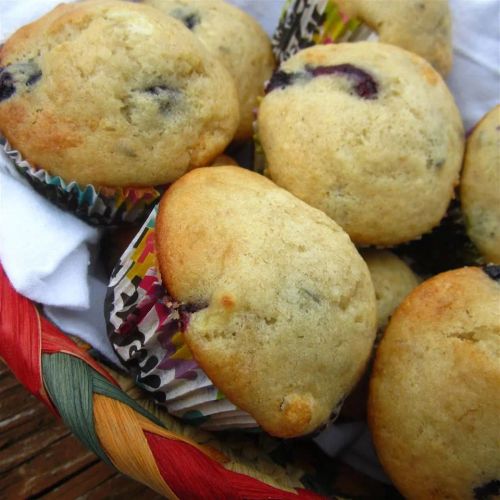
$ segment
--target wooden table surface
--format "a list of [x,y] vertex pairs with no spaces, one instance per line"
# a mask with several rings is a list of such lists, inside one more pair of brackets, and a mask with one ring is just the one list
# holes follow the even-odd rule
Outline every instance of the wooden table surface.
[[143,485],[124,476],[103,462],[93,453],[86,449],[63,423],[55,418],[40,401],[30,394],[15,378],[6,366],[0,360],[0,499],[42,498],[47,499],[111,499],[115,498],[146,499],[156,499],[163,498]]

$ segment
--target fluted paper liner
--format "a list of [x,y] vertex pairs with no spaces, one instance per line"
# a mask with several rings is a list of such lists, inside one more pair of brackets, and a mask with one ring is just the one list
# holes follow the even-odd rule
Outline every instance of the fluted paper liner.
[[334,0],[287,0],[284,7],[280,20],[272,41],[273,51],[279,64],[300,50],[318,44],[349,42],[354,42],[364,40],[378,40],[378,35],[373,30],[357,18],[349,17],[342,12]]
[[159,199],[166,186],[145,187],[118,187],[114,188],[106,187],[97,187],[93,185],[81,185],[74,181],[68,182],[60,177],[49,174],[46,170],[34,167],[25,159],[19,151],[12,147],[6,139],[0,136],[0,143],[4,152],[13,163],[20,174],[30,182],[34,189],[59,207],[74,214],[84,221],[93,225],[120,225],[144,220],[151,208]]
[[122,362],[135,374],[138,385],[151,392],[158,403],[165,406],[170,414],[209,430],[220,430],[232,428],[257,428],[257,423],[249,414],[237,408],[215,386],[193,358],[184,338],[190,314],[196,310],[194,306],[177,302],[170,297],[162,284],[157,264],[155,245],[155,223],[158,207],[156,206],[133,241],[122,256],[111,277],[106,303],[106,310],[109,323],[109,336],[114,348]]

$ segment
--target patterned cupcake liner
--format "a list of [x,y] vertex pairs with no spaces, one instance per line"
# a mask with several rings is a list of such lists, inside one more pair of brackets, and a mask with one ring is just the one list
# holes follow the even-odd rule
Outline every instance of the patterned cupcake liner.
[[254,419],[231,403],[213,384],[194,359],[183,337],[189,322],[190,314],[200,308],[193,305],[179,303],[169,296],[162,284],[158,269],[155,248],[155,223],[158,207],[156,206],[137,235],[122,256],[111,277],[106,302],[109,336],[116,352],[124,365],[132,371],[139,385],[151,393],[158,403],[166,407],[170,414],[208,430],[254,428],[258,427]]
[[364,40],[378,40],[378,35],[373,30],[357,18],[350,18],[343,14],[334,0],[287,0],[282,13],[279,24],[272,41],[273,51],[279,64],[300,50],[318,44],[349,42],[354,42]]
[[80,185],[74,181],[67,182],[59,176],[50,175],[46,170],[33,167],[28,161],[23,158],[21,153],[12,147],[6,139],[0,136],[0,145],[7,156],[13,163],[20,174],[27,179],[36,191],[59,207],[74,214],[81,219],[93,225],[119,225],[142,221],[147,215],[152,207],[159,199],[166,186],[158,186],[145,188],[131,187],[112,188],[106,187],[96,187],[92,185]]

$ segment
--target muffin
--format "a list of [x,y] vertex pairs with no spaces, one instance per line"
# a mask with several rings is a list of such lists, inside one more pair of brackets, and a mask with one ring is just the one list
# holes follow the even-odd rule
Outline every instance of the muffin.
[[371,361],[361,380],[346,400],[342,408],[342,417],[352,420],[366,420],[368,390],[371,367],[375,351],[393,312],[410,292],[420,283],[420,279],[404,261],[391,252],[385,250],[363,249],[360,253],[368,267],[375,292],[377,312],[377,333],[373,351]]
[[447,0],[407,0],[403,1],[383,0],[335,0],[341,10],[347,15],[359,19],[376,31],[381,42],[395,45],[417,54],[429,61],[444,77],[450,72],[452,61],[451,28],[451,14]]
[[301,0],[287,2],[278,27],[273,37],[273,49],[277,58],[280,63],[300,50],[318,44],[348,42],[357,42],[365,40],[378,41],[395,45],[420,55],[428,61],[444,76],[449,73],[452,61],[451,30],[451,18],[448,0],[406,0],[402,1],[386,0],[311,0],[306,3]]
[[229,156],[225,154],[221,154],[214,159],[211,164],[213,166],[238,166],[236,160]]
[[[69,195],[69,205],[87,197],[87,190],[94,186],[96,193],[119,201],[132,188],[144,189],[169,184],[190,169],[209,164],[231,141],[239,121],[238,102],[233,81],[225,69],[182,23],[147,6],[112,0],[93,0],[71,4],[62,4],[37,21],[18,30],[3,46],[0,53],[0,131],[14,151],[19,152],[18,167],[23,168],[22,159],[34,169],[32,180],[50,186],[62,179],[63,186],[76,183],[81,189]],[[133,204],[133,195],[126,200]]]
[[361,255],[367,264],[375,291],[377,310],[377,328],[380,333],[384,330],[393,312],[403,300],[421,281],[418,277],[404,261],[391,252],[382,250],[367,249],[361,251]]
[[461,180],[460,189],[461,203],[468,235],[474,243],[486,261],[500,264],[500,104],[484,116],[467,140],[465,159]]
[[498,423],[500,410],[500,266],[483,268],[464,268],[440,274],[417,287],[396,311],[391,320],[378,349],[370,385],[369,422],[377,452],[383,466],[403,496],[416,499],[497,499],[500,493],[500,427]]
[[111,340],[119,357],[137,373],[137,380],[175,415],[212,429],[258,425],[273,436],[290,437],[308,434],[327,423],[362,374],[371,351],[376,325],[375,297],[367,267],[346,234],[330,219],[256,173],[232,166],[193,170],[173,184],[162,198],[157,215],[152,215],[123,257],[111,280],[108,301]]
[[220,60],[235,80],[239,100],[240,122],[235,135],[236,140],[251,139],[253,132],[254,110],[257,106],[257,98],[263,94],[264,84],[270,77],[275,65],[269,38],[260,26],[251,16],[239,9],[221,0],[142,0],[143,3],[150,5],[182,21],[207,48],[210,52]]
[[309,204],[323,211],[341,225],[356,244],[390,246],[417,238],[437,225],[445,213],[457,183],[463,154],[464,133],[460,115],[452,96],[438,73],[422,58],[397,47],[380,43],[360,42],[314,46],[300,52],[283,63],[268,84],[258,114],[258,134],[267,162],[266,174],[275,182]]

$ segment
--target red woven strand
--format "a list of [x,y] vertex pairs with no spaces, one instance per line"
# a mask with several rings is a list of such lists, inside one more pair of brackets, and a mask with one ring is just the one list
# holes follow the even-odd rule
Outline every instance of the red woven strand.
[[[56,414],[58,413],[45,393],[41,371],[41,353],[65,352],[83,360],[113,383],[116,383],[110,375],[56,327],[39,315],[34,304],[14,290],[0,264],[0,354],[19,381],[47,405]],[[227,470],[222,465],[208,457],[195,447],[181,441],[173,440],[145,431],[145,435],[163,478],[179,498],[203,499],[208,497],[224,500],[294,500],[298,499],[316,500],[322,498],[311,492],[301,489],[295,494],[275,488],[248,476]]]
[[0,266],[0,355],[20,382],[32,393],[46,403],[42,388],[42,378],[40,365],[41,353],[41,327],[38,312],[30,301],[16,292],[10,283],[1,265]]
[[41,354],[63,352],[79,358],[83,360],[113,384],[117,385],[113,377],[55,326],[46,319],[40,315],[34,304],[28,299],[19,294],[12,286],[1,265],[0,266],[0,355],[20,382],[32,393],[40,399],[57,415],[59,414],[45,392],[41,370]]
[[199,450],[185,442],[169,439],[150,432],[144,431],[146,438],[156,460],[158,468],[163,478],[175,494],[180,498],[200,499],[213,498],[220,500],[317,500],[322,498],[314,493],[301,489],[295,494],[275,488],[251,477],[225,469],[222,465],[208,457]]

